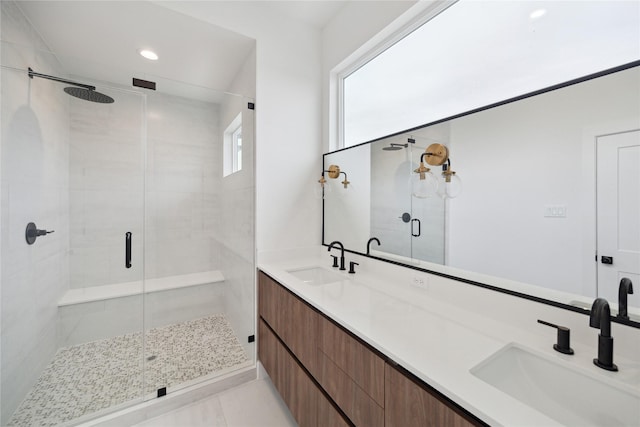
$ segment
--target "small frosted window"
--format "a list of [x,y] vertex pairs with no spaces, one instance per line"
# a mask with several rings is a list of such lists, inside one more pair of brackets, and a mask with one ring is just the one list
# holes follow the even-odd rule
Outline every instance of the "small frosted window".
[[223,177],[242,170],[242,118],[240,113],[226,129],[224,133],[224,150]]

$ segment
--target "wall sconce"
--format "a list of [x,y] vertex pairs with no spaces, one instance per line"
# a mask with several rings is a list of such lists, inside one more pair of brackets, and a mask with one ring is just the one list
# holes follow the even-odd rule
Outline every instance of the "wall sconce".
[[321,177],[318,181],[323,194],[327,196],[327,193],[331,192],[331,186],[326,185],[328,181],[325,178],[325,173],[328,178],[335,179],[339,178],[342,173],[344,176],[344,180],[340,182],[344,187],[345,191],[348,187],[349,183],[346,172],[340,170],[340,167],[337,165],[330,165],[328,169],[323,171]]
[[[451,168],[448,148],[441,144],[436,143],[429,145],[420,158],[420,166],[413,171],[417,174],[412,179],[412,195],[418,198],[426,198],[436,194],[444,198],[453,198],[460,194],[461,190],[461,180]],[[428,165],[435,166],[442,166],[442,173],[440,178],[436,178],[429,168],[424,165],[425,161]]]

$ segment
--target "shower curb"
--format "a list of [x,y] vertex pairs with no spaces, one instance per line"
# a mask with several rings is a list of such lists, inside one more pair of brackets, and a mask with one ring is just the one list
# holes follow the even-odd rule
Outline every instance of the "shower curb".
[[199,400],[243,384],[258,378],[257,364],[253,363],[249,366],[210,380],[178,390],[163,397],[149,400],[104,416],[87,421],[64,424],[64,426],[95,427],[121,427],[125,425],[132,425],[140,423]]

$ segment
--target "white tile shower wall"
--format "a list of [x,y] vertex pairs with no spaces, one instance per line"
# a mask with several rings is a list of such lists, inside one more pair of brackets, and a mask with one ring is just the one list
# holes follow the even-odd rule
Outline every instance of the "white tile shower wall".
[[220,219],[219,196],[221,169],[221,138],[219,122],[219,108],[216,104],[154,93],[148,96],[147,197],[147,213],[145,274],[147,278],[161,277],[219,269],[220,248],[216,238],[215,224]]
[[[218,112],[215,104],[153,93],[147,97],[147,155],[146,196],[142,189],[144,156],[142,134],[144,119],[143,102],[141,96],[118,94],[115,103],[105,109],[103,105],[72,108],[71,199],[72,248],[71,263],[71,288],[97,286],[142,279],[142,253],[142,231],[143,205],[146,197],[145,270],[146,279],[218,269],[219,249],[212,236],[213,226],[210,215],[215,214],[217,167],[215,150],[218,136]],[[133,233],[133,267],[125,270],[123,259],[124,234],[129,230]]]
[[[1,5],[2,53],[2,64],[25,71],[2,70],[1,90],[2,138],[1,143],[2,161],[1,203],[2,315],[1,418],[0,424],[5,425],[10,416],[56,351],[56,329],[57,301],[68,287],[68,159],[69,155],[68,106],[69,99],[59,84],[43,79],[29,79],[25,69],[30,66],[40,73],[58,75],[62,73],[52,54],[39,50],[46,47],[14,2],[2,1]],[[26,224],[31,221],[56,233],[38,239],[33,246],[26,245],[24,236]]]
[[[135,94],[100,88],[104,92],[115,99],[114,104],[98,104],[72,98],[70,103],[71,143],[69,160],[70,186],[69,208],[70,214],[70,284],[71,288],[78,288],[139,280],[142,278],[142,245],[141,238],[143,218],[143,97]],[[124,267],[124,245],[126,232],[133,232],[133,266],[129,270]]]

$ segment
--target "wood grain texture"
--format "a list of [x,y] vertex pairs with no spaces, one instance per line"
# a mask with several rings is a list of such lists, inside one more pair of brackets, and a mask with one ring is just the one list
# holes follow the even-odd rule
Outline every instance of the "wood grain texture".
[[278,342],[277,339],[269,329],[264,321],[260,318],[258,328],[258,358],[267,372],[272,377],[272,381],[277,389],[275,374],[277,366],[277,346]]
[[280,306],[278,297],[280,293],[281,286],[274,281],[263,272],[259,272],[258,279],[258,313],[273,330],[277,333],[281,328],[281,316],[279,310]]
[[384,426],[384,409],[379,405],[361,388],[355,382],[347,373],[338,366],[327,356],[321,352],[318,358],[318,365],[320,377],[318,381],[327,393],[356,426],[379,427]]
[[439,399],[436,395],[429,392],[395,368],[387,364],[385,368],[385,427],[422,427],[426,426],[441,427],[467,427],[481,425],[481,423],[475,423],[451,407],[443,400]]
[[273,384],[292,414],[299,426],[317,426],[318,404],[320,392],[313,382],[268,327],[262,318],[259,323],[259,358],[270,377]]
[[283,340],[309,372],[316,376],[317,355],[318,351],[317,344],[319,314],[304,303],[291,293],[286,292],[287,295],[283,298],[289,308],[285,313],[286,314]]
[[378,356],[357,340],[327,319],[322,317],[320,321],[320,350],[332,361],[381,407],[385,405],[384,396],[384,371],[385,361]]
[[282,384],[281,389],[279,391],[290,411],[296,420],[300,427],[314,427],[318,426],[317,419],[319,395],[320,393],[312,381],[285,348],[279,344],[277,353],[278,363],[278,376]]
[[343,418],[342,414],[336,410],[327,398],[318,390],[319,399],[318,402],[318,427],[347,427],[351,425]]

